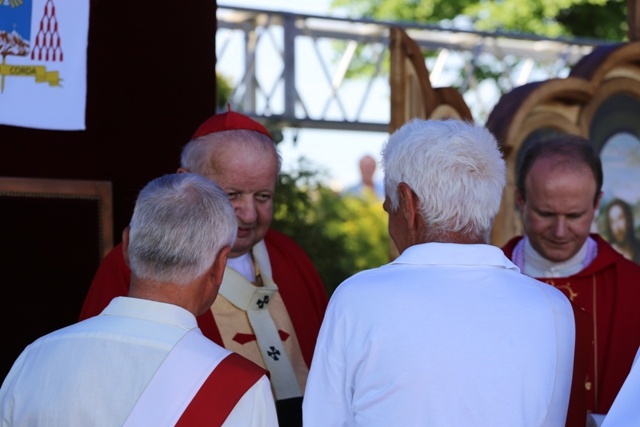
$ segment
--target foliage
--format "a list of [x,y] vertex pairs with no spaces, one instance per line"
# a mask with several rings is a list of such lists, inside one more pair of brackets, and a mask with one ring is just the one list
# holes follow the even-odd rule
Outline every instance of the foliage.
[[231,80],[227,77],[219,73],[216,73],[216,106],[218,110],[224,109],[226,112],[226,108],[225,108],[233,90]]
[[528,33],[549,37],[574,36],[597,38],[605,38],[612,41],[623,41],[626,37],[627,27],[626,18],[626,0],[503,0],[499,1],[455,0],[333,0],[332,7],[344,9],[354,18],[367,18],[379,20],[440,24],[444,21],[451,21],[460,16],[467,16],[476,30]]
[[299,160],[298,170],[288,173],[282,173],[274,201],[274,219],[271,226],[296,240],[307,253],[317,268],[329,294],[345,279],[358,271],[379,266],[389,261],[389,244],[386,224],[387,220],[380,201],[373,198],[359,198],[351,196],[342,196],[322,184],[323,171],[314,170],[310,163],[303,158]]
[[559,23],[568,29],[571,34],[578,37],[590,37],[607,40],[616,41],[627,40],[628,25],[627,16],[627,5],[625,0],[610,0],[603,5],[591,4],[573,5],[565,10],[561,10],[555,18]]
[[[626,40],[628,28],[626,17],[627,11],[627,0],[504,0],[498,1],[486,0],[482,1],[472,0],[333,0],[332,7],[344,10],[350,17],[386,21],[427,24],[436,24],[448,28],[460,27],[465,30],[472,28],[477,31],[531,34],[552,38],[561,37],[580,37],[607,40],[616,42]],[[472,70],[463,70],[457,80],[451,85],[464,93],[472,78],[475,82],[494,81],[497,89],[504,94],[512,89],[511,82],[505,81],[504,72],[495,60],[490,63],[477,62]],[[346,77],[351,78],[373,75],[375,55],[360,45],[346,73]],[[383,71],[388,74],[388,52],[385,52]],[[425,57],[434,57],[436,52],[424,52]],[[516,58],[511,65],[516,67],[520,60]],[[338,44],[336,50],[341,50]]]

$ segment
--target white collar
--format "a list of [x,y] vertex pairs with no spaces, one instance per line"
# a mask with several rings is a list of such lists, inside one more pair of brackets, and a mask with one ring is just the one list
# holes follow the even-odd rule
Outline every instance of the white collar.
[[[278,289],[277,285],[273,281],[271,275],[271,267],[269,257],[263,240],[253,246],[251,253],[259,271],[262,280],[263,286],[258,287],[253,284],[240,272],[228,265],[225,271],[219,293],[237,307],[245,311],[254,308],[258,301],[263,301],[265,296],[273,295]],[[247,255],[250,257],[246,258],[251,262],[251,256]],[[254,281],[255,279],[255,269],[254,271]]]
[[176,325],[187,330],[192,329],[197,327],[197,322],[195,316],[190,312],[183,308],[173,304],[166,303],[138,298],[121,296],[114,298],[102,312],[100,315],[111,316],[121,316],[142,319],[160,323]]
[[506,257],[500,248],[487,244],[469,244],[447,243],[431,242],[412,246],[406,249],[392,264],[448,265],[471,266],[485,266],[509,269],[519,271],[519,268]]
[[595,256],[589,256],[589,246],[596,244],[591,237],[587,239],[580,249],[574,256],[567,260],[562,262],[554,262],[547,259],[538,253],[532,246],[528,238],[526,236],[523,240],[524,258],[523,273],[533,277],[550,278],[568,277],[579,272],[589,265]]
[[254,263],[250,253],[248,252],[236,258],[227,258],[227,266],[231,268],[239,273],[247,279],[248,281],[253,282],[256,280],[256,275]]

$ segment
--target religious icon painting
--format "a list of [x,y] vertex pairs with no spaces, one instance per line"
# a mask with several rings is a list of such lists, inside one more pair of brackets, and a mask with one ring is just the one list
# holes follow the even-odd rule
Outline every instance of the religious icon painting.
[[86,80],[86,61],[89,15],[89,0],[0,0],[0,124],[56,130],[85,130]]
[[591,123],[592,140],[600,149],[604,175],[603,194],[597,219],[598,225],[597,231],[617,250],[627,258],[640,264],[640,99],[627,93],[615,93],[605,98],[596,110]]

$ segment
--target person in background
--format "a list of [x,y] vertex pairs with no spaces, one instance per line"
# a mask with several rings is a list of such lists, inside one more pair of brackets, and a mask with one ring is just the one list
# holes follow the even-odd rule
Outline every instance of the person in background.
[[484,128],[458,120],[415,120],[404,125],[390,137],[382,152],[386,197],[383,205],[389,216],[389,233],[400,254],[392,263],[356,274],[342,283],[332,295],[319,336],[303,402],[304,427],[331,426],[560,426],[565,422],[571,381],[574,344],[574,317],[569,301],[559,290],[520,273],[499,248],[487,244],[505,184],[505,164],[494,137]]
[[516,198],[522,217],[524,236],[513,237],[503,248],[505,253],[523,273],[546,282],[560,290],[577,306],[589,315],[591,321],[587,325],[592,330],[586,331],[592,338],[585,354],[576,354],[576,360],[585,356],[588,365],[584,383],[587,411],[605,415],[629,372],[640,342],[640,310],[636,309],[640,297],[640,266],[626,259],[601,237],[590,232],[602,195],[603,172],[600,157],[591,143],[583,137],[565,134],[533,141],[524,146],[516,170]]
[[376,161],[371,155],[364,155],[359,162],[359,169],[361,178],[360,182],[346,189],[344,194],[362,197],[364,197],[366,193],[372,195],[381,200],[384,200],[384,188],[382,182],[374,179],[375,172],[377,167]]
[[213,343],[205,337],[197,326],[196,317],[209,309],[218,294],[227,258],[235,239],[236,227],[234,211],[224,192],[210,180],[194,174],[175,174],[161,177],[150,182],[139,194],[129,228],[123,233],[123,249],[131,267],[131,280],[128,296],[114,298],[100,315],[46,335],[28,346],[13,365],[0,390],[0,423],[4,426],[42,425],[53,426],[179,425],[277,426],[275,407],[266,371],[249,361]]
[[[273,215],[273,201],[280,164],[280,158],[269,132],[260,124],[246,116],[231,111],[208,118],[196,131],[191,141],[182,150],[180,172],[192,172],[212,179],[226,192],[235,210],[237,221],[236,240],[230,252],[219,296],[208,311],[198,318],[198,323],[205,336],[226,348],[243,356],[269,371],[277,406],[279,422],[282,427],[302,425],[301,402],[315,343],[328,298],[320,277],[307,255],[292,239],[270,228]],[[114,297],[127,294],[129,271],[122,254],[122,248],[118,245],[104,260],[94,277],[81,313],[81,319],[97,315]]]

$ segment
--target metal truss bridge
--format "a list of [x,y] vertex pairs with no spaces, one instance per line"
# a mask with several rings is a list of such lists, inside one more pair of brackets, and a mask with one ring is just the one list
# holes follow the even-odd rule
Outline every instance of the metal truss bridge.
[[[230,102],[233,108],[253,117],[281,127],[387,132],[389,120],[389,27],[402,27],[423,51],[433,87],[454,86],[462,93],[476,120],[483,124],[501,94],[528,82],[567,76],[571,66],[602,42],[597,40],[571,39],[549,39],[528,35],[467,31],[441,26],[349,19],[266,10],[249,9],[218,5],[217,16],[217,72],[228,80],[232,88]],[[482,67],[492,70],[493,79],[477,80],[474,71]],[[352,77],[353,70],[364,65],[366,70]]]

